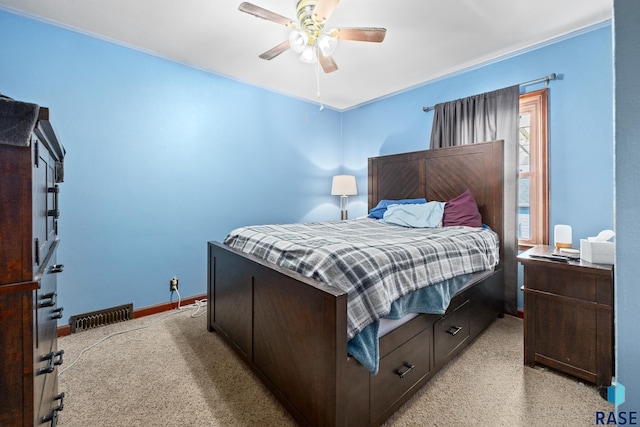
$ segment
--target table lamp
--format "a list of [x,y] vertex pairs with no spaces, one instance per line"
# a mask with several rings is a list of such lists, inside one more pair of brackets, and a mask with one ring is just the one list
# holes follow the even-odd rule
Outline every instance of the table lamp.
[[347,204],[349,195],[357,195],[357,190],[355,176],[347,175],[337,175],[333,177],[331,192],[331,195],[337,195],[341,196],[340,202],[341,208],[341,220],[345,220],[348,219]]

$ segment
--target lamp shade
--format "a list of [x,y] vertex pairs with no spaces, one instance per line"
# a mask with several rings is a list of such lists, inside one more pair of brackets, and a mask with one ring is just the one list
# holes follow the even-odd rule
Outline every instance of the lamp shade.
[[357,190],[355,176],[347,175],[337,175],[333,177],[331,195],[337,195],[344,196],[353,195],[357,195]]
[[327,34],[324,33],[319,36],[317,41],[317,45],[320,51],[323,56],[328,57],[332,55],[335,50],[337,46],[337,39]]
[[318,59],[317,54],[317,50],[315,46],[308,45],[303,48],[302,52],[299,57],[300,60],[305,63],[309,64],[313,64],[317,63]]
[[290,47],[294,52],[299,53],[303,52],[303,51],[308,44],[308,35],[306,32],[299,30],[292,30],[289,35],[289,43]]

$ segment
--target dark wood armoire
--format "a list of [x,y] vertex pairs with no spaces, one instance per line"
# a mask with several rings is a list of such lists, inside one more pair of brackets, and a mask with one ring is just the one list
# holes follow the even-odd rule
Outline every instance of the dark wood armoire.
[[[0,100],[0,426],[52,426],[56,424],[58,412],[64,407],[64,393],[58,393],[57,375],[58,367],[63,361],[63,351],[57,347],[57,319],[61,318],[63,308],[57,305],[57,275],[64,269],[55,255],[60,241],[58,237],[59,197],[59,185],[63,180],[63,162],[65,151],[56,136],[49,120],[49,110],[32,104],[32,122],[22,104],[4,97]],[[20,137],[20,126],[24,128]]]

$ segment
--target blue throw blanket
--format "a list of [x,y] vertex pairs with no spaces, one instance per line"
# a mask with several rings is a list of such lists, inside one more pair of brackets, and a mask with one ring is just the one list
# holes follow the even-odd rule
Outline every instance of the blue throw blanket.
[[[444,314],[453,296],[467,283],[472,275],[466,274],[414,291],[398,299],[391,304],[391,312],[384,317],[391,319],[399,319],[409,313]],[[377,374],[379,367],[379,343],[378,339],[379,321],[375,321],[366,327],[348,342],[348,352],[372,373]]]

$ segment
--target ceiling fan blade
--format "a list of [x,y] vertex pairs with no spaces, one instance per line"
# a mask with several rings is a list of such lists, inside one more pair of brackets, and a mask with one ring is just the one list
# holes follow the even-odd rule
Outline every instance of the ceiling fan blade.
[[259,54],[259,58],[267,60],[270,60],[276,57],[285,51],[290,47],[288,39],[273,48],[267,51],[260,55]]
[[386,32],[386,28],[338,28],[331,31],[331,35],[341,40],[372,42],[381,42],[385,39]]
[[324,23],[330,16],[333,12],[337,6],[340,0],[318,0],[314,8],[313,15],[313,19],[318,23]]
[[296,22],[288,18],[248,2],[244,2],[239,5],[238,10],[253,15],[257,17],[283,25],[289,27],[293,27],[297,25]]
[[319,61],[325,73],[330,73],[335,71],[339,68],[335,62],[331,56],[326,56],[326,57],[321,54],[319,56]]

